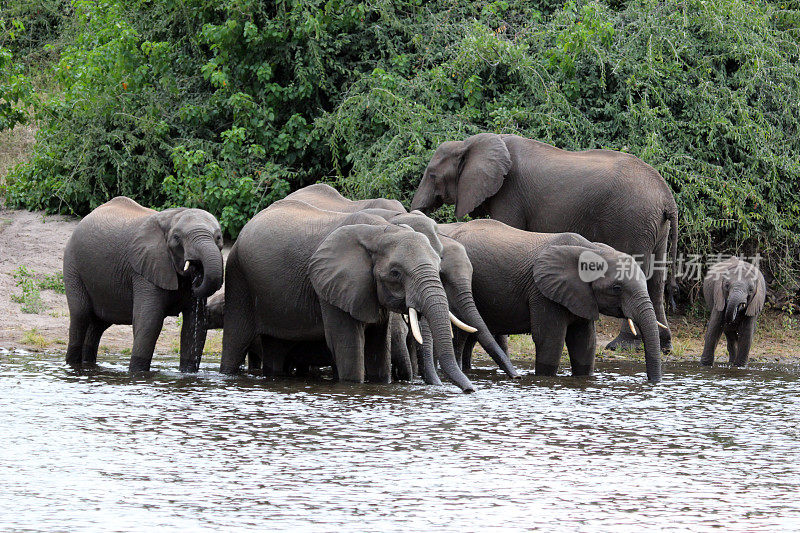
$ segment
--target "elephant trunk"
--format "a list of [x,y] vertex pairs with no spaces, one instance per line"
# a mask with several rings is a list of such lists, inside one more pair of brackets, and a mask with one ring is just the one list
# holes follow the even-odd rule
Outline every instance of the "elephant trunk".
[[423,344],[417,346],[420,372],[424,382],[431,385],[443,385],[437,373],[433,352],[433,338],[428,321],[424,319],[420,321],[420,330],[423,340]]
[[193,285],[192,290],[193,296],[197,298],[203,299],[207,298],[215,292],[222,286],[223,280],[223,263],[222,254],[211,236],[210,235],[194,239],[191,254],[187,253],[185,254],[187,261],[196,261],[200,262],[202,266],[203,276],[198,286]]
[[512,378],[520,378],[519,374],[511,362],[508,355],[499,345],[485,323],[477,309],[470,286],[463,287],[462,285],[455,300],[455,307],[460,319],[478,330],[476,334],[477,340],[499,367]]
[[622,307],[626,316],[633,320],[638,328],[644,342],[646,368],[648,380],[653,383],[661,382],[661,355],[658,325],[653,305],[646,290],[642,289],[626,300]]
[[433,348],[434,354],[446,376],[455,383],[465,392],[474,392],[474,387],[468,378],[463,374],[456,360],[450,331],[449,307],[446,295],[437,271],[432,268],[425,268],[415,276],[415,289],[414,294],[419,298],[420,310],[430,326],[433,342]]
[[725,314],[726,324],[733,324],[741,312],[743,311],[747,304],[747,294],[745,291],[738,289],[734,289],[730,291],[726,303]]

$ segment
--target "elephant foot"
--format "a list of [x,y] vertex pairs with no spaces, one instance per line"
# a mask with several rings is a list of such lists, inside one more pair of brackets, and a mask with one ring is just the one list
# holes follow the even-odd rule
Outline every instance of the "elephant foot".
[[558,365],[554,365],[543,363],[535,362],[535,375],[540,376],[556,376],[558,368]]
[[617,337],[606,345],[605,349],[612,351],[635,351],[641,349],[643,345],[642,340],[628,332],[621,332]]
[[584,377],[593,375],[593,365],[573,365],[572,368],[572,377]]

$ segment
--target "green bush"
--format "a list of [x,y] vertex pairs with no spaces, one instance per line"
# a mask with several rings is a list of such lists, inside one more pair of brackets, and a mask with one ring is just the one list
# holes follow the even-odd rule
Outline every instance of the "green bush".
[[258,210],[296,188],[323,179],[358,197],[386,195],[408,202],[434,149],[440,142],[484,131],[517,133],[570,149],[607,148],[632,152],[657,168],[671,185],[680,209],[681,252],[761,254],[782,290],[795,291],[800,229],[799,150],[800,48],[797,11],[763,0],[496,1],[487,3],[408,0],[290,0],[275,3],[252,0],[208,0],[158,1],[82,0],[71,4],[71,36],[53,70],[64,93],[43,105],[41,127],[33,159],[11,171],[5,198],[14,206],[83,214],[115,195],[126,194],[149,206],[187,205],[208,208],[232,236]]

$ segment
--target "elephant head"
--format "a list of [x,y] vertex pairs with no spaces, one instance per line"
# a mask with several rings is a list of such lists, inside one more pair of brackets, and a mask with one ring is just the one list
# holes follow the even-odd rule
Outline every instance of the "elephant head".
[[[479,342],[496,363],[511,377],[519,377],[508,356],[499,346],[478,312],[472,293],[472,266],[463,246],[451,238],[438,234],[436,223],[419,211],[408,213],[398,213],[377,209],[368,209],[359,212],[363,214],[374,214],[382,217],[391,223],[405,225],[427,237],[431,245],[441,258],[440,275],[450,303],[455,325],[471,333],[476,329]],[[432,353],[429,348],[422,353],[428,354]]]
[[505,143],[500,135],[489,133],[481,133],[460,141],[450,141],[440,144],[428,165],[410,207],[427,213],[444,204],[455,204],[457,217],[462,217],[470,213],[488,199],[499,191],[511,166],[511,158]]
[[648,381],[659,382],[661,377],[660,345],[657,320],[652,302],[648,294],[644,273],[633,258],[601,243],[591,243],[573,233],[574,237],[573,242],[586,241],[582,244],[561,244],[554,242],[544,247],[535,259],[533,275],[539,289],[544,296],[562,305],[575,315],[588,320],[596,320],[600,313],[610,316],[630,319],[641,331],[644,344]]
[[710,269],[704,285],[704,296],[708,306],[720,312],[724,312],[726,324],[734,324],[742,315],[742,311],[747,316],[758,316],[763,308],[766,295],[766,288],[764,279],[757,267],[736,257],[732,257],[715,265]]
[[441,259],[425,236],[410,229],[394,225],[351,224],[343,226],[330,233],[315,251],[309,264],[309,273],[312,285],[320,299],[344,311],[361,323],[379,322],[382,309],[410,315],[412,328],[419,329],[419,313],[426,319],[432,330],[434,353],[447,376],[467,393],[475,389],[457,365],[451,339],[448,300],[439,275]]
[[221,287],[223,279],[223,261],[221,251],[223,243],[220,225],[214,216],[204,210],[196,209],[177,208],[155,213],[149,216],[137,230],[132,239],[130,261],[135,271],[160,288],[168,290],[178,290],[178,276],[190,278],[192,294],[196,298],[205,299]]

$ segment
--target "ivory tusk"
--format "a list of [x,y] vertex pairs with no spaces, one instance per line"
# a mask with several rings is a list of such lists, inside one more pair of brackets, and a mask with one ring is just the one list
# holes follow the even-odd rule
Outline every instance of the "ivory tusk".
[[449,324],[450,331],[451,335],[451,338],[454,338],[454,333],[453,329],[452,324]]
[[460,320],[451,312],[449,312],[449,317],[452,323],[460,329],[469,333],[473,333],[477,332],[477,329],[473,327],[468,325]]
[[409,318],[407,314],[402,314],[402,317],[404,321],[408,326],[409,323]]
[[416,341],[420,344],[424,344],[424,342],[420,330],[417,311],[411,306],[408,311],[409,320],[412,333]]
[[662,329],[669,330],[668,326],[665,326],[667,325],[660,323],[662,322],[657,321],[658,326],[662,328]]
[[184,268],[184,272],[185,272],[189,269],[190,263],[188,260],[185,263]]
[[637,334],[636,330],[633,323],[632,319],[628,318],[628,324],[633,335],[636,336]]

